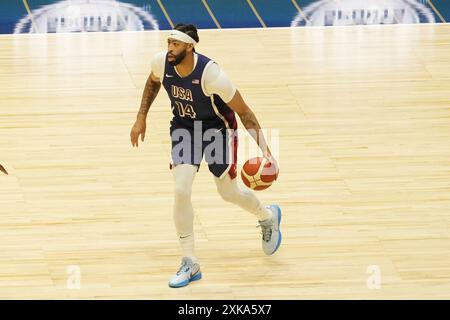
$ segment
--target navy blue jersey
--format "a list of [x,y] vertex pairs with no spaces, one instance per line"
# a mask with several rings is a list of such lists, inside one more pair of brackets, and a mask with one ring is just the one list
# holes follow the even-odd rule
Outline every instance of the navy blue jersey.
[[203,74],[206,66],[210,63],[215,63],[210,59],[202,54],[197,54],[198,57],[197,62],[191,74],[186,77],[180,77],[173,66],[168,63],[166,53],[165,68],[165,72],[162,83],[170,98],[173,116],[172,126],[190,128],[194,128],[194,121],[202,121],[202,129],[214,128],[221,129],[237,129],[237,124],[234,112],[218,95],[207,96],[202,88]]

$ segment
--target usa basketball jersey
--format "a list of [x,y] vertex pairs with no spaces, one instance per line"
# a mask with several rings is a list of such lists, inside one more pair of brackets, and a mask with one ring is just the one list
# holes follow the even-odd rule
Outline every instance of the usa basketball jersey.
[[185,77],[180,77],[173,66],[168,62],[166,53],[165,66],[165,72],[162,83],[171,101],[171,105],[173,116],[172,123],[172,127],[177,127],[194,128],[194,121],[202,121],[202,127],[204,130],[212,128],[223,129],[237,129],[237,124],[234,111],[228,107],[226,103],[216,94],[209,96],[204,92],[203,85],[203,74],[207,65],[215,62],[203,55],[197,53],[197,62],[191,74]]

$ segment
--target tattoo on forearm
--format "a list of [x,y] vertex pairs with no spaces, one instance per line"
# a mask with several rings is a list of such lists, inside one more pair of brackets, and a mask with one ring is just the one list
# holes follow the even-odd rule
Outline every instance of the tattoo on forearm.
[[157,95],[161,86],[161,82],[156,82],[151,79],[151,77],[150,76],[147,80],[144,90],[139,111],[140,115],[141,114],[147,115],[148,111],[149,111],[150,107]]
[[265,153],[269,151],[266,140],[265,139],[259,123],[254,113],[250,111],[240,115],[240,118],[244,126],[256,142],[264,154]]
[[246,112],[240,116],[240,118],[245,128],[248,129],[260,130],[261,129],[256,117],[253,112]]

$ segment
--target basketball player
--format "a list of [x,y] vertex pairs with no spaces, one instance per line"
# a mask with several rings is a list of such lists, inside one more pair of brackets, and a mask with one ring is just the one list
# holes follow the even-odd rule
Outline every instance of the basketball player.
[[[272,255],[281,244],[281,233],[279,227],[281,216],[281,208],[277,205],[264,206],[250,190],[241,190],[236,181],[237,127],[235,112],[239,115],[242,123],[256,141],[265,156],[277,168],[276,162],[272,155],[260,130],[260,126],[256,117],[228,77],[214,61],[196,52],[195,47],[199,40],[197,30],[194,25],[177,24],[167,39],[168,50],[155,55],[152,61],[150,74],[146,82],[138,115],[130,134],[132,146],[138,146],[139,135],[144,142],[146,127],[146,119],[150,106],[157,95],[162,84],[167,92],[171,101],[173,117],[170,128],[172,144],[172,162],[170,166],[173,173],[175,185],[175,201],[173,212],[176,229],[183,255],[179,270],[169,281],[169,286],[176,288],[186,286],[192,281],[199,280],[202,276],[198,260],[194,253],[193,210],[191,202],[191,193],[194,177],[199,168],[204,155],[210,171],[213,175],[218,192],[224,200],[235,204],[256,216],[262,231],[262,247],[265,254]],[[205,141],[212,141],[211,137],[206,138],[208,130],[210,136],[214,136],[215,152],[208,152],[208,145]]]

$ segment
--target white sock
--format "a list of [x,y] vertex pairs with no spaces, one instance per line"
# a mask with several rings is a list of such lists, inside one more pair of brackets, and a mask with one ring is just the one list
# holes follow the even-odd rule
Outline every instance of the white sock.
[[194,253],[194,236],[195,235],[191,234],[183,237],[181,235],[179,238],[179,242],[181,247],[183,256],[191,258],[191,260],[195,263],[198,261]]

